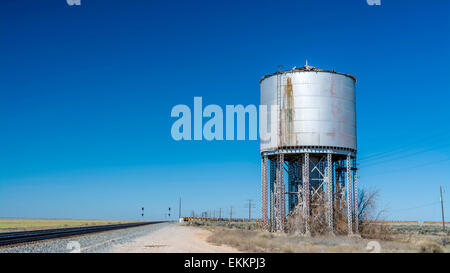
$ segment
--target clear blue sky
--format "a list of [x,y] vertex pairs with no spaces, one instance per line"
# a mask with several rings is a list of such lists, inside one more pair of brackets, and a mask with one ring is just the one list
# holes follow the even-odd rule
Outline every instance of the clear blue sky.
[[230,204],[236,216],[246,216],[245,202],[250,198],[258,202],[260,190],[259,141],[175,142],[169,133],[174,119],[169,117],[172,107],[178,103],[192,105],[194,96],[203,96],[203,104],[259,104],[259,80],[265,74],[274,72],[280,64],[286,67],[302,66],[307,58],[310,65],[357,75],[357,115],[358,153],[361,159],[375,153],[397,149],[399,155],[387,160],[361,162],[360,187],[380,190],[380,207],[388,209],[387,219],[440,220],[439,184],[445,187],[447,219],[450,215],[450,150],[449,123],[450,1],[382,1],[382,6],[368,6],[365,0],[341,1],[196,1],[81,0],[81,6],[68,6],[65,0],[43,1],[6,0],[0,4],[0,217],[137,219],[141,205],[145,207],[147,219],[161,219],[169,206],[176,208],[179,195],[183,198],[183,213],[222,208],[227,214]]

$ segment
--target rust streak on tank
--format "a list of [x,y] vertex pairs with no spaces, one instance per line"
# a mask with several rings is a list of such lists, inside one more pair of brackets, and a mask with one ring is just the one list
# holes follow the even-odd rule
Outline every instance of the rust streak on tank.
[[288,145],[292,145],[293,143],[292,139],[293,135],[293,104],[294,106],[293,99],[293,89],[292,80],[289,76],[287,79],[285,90],[286,101],[285,108],[285,113],[286,125],[287,127],[285,133],[285,140]]

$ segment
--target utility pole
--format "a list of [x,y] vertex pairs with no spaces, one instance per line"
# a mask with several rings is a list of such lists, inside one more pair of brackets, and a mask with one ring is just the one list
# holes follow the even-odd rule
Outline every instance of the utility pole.
[[441,204],[442,218],[443,230],[445,233],[445,226],[444,211],[443,199],[442,192],[442,185],[440,185],[440,198]]
[[232,206],[230,206],[230,223],[232,220]]
[[221,208],[219,208],[219,220],[221,217]]
[[250,199],[248,200],[248,204],[245,205],[246,209],[248,205],[249,213],[248,221],[251,222],[251,210],[254,206],[254,204],[252,208],[252,202],[251,204],[252,200]]
[[251,199],[249,199],[249,223],[251,220]]
[[179,219],[181,219],[181,214],[182,216],[181,211],[181,197],[179,197]]

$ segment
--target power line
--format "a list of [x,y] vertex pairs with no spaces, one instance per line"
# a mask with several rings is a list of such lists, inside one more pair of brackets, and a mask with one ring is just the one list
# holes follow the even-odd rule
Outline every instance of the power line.
[[368,160],[361,160],[366,163],[369,162],[384,160],[391,158],[389,157],[407,156],[410,154],[414,154],[419,152],[425,152],[433,150],[450,145],[450,142],[448,143],[440,141],[441,142],[436,142],[432,145],[428,147],[418,147],[421,149],[417,150],[407,150],[403,152],[398,152],[388,155],[383,156],[383,157],[367,159]]
[[396,211],[400,211],[409,210],[421,208],[428,207],[435,205],[440,203],[440,201],[436,201],[436,202],[431,203],[419,206],[412,207],[408,208],[399,209],[393,210]]
[[[385,171],[371,175],[370,175],[371,177],[376,176],[388,174],[393,173],[415,169],[425,167],[431,165],[437,164],[448,161],[450,160],[450,158],[445,159],[440,161],[435,161],[417,165],[409,167],[402,168]],[[366,167],[368,166],[363,166]],[[373,164],[372,166],[374,166]]]
[[371,154],[368,155],[359,159],[361,161],[365,161],[370,159],[373,160],[373,158],[384,157],[388,154],[393,153],[394,155],[397,154],[402,151],[406,150],[406,151],[412,146],[413,146],[432,140],[437,137],[442,136],[444,136],[450,132],[450,131],[447,130],[442,133],[441,133],[426,137],[408,144],[386,151],[379,152]]
[[432,151],[438,148],[442,148],[448,146],[450,146],[450,143],[445,143],[444,145],[440,145],[433,147],[429,149],[424,149],[407,154],[398,154],[397,156],[393,155],[383,158],[375,159],[374,162],[367,162],[359,163],[365,167],[367,167],[381,164],[386,162],[390,162],[396,160],[405,158],[413,156],[419,154],[425,153],[431,151]]

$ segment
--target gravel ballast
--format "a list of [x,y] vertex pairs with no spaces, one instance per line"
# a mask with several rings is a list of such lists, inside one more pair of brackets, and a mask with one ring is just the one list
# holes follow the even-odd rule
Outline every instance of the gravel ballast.
[[70,252],[93,253],[105,253],[110,251],[115,244],[124,244],[142,236],[146,235],[169,225],[169,223],[159,223],[136,227],[102,232],[56,239],[41,241],[13,246],[5,246],[0,248],[0,253],[66,253]]

